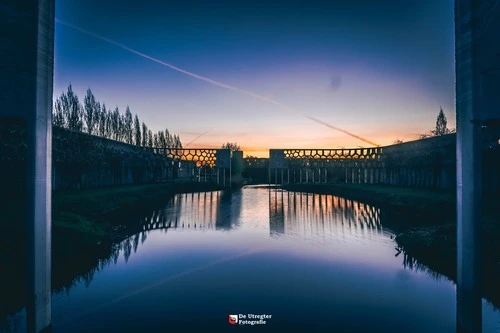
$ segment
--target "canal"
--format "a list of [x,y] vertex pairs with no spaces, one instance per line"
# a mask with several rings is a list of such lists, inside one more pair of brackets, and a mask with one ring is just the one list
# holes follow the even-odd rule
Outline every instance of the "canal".
[[[101,264],[91,275],[77,281],[72,287],[53,295],[53,332],[218,332],[246,330],[258,331],[361,332],[455,332],[456,291],[455,284],[444,277],[420,266],[397,250],[394,239],[395,231],[384,222],[384,214],[376,207],[330,195],[295,193],[254,186],[250,186],[234,192],[212,192],[180,194],[165,204],[165,208],[151,213],[137,224],[139,232],[114,245],[113,255]],[[483,300],[483,332],[500,332],[500,313]],[[228,315],[241,315],[238,326],[229,324]]]

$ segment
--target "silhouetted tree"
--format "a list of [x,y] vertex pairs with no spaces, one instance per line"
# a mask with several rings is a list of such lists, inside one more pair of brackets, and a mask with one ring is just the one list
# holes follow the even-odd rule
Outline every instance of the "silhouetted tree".
[[429,132],[418,134],[417,135],[419,139],[423,139],[428,138],[434,136],[439,136],[451,133],[453,133],[456,131],[453,129],[451,130],[447,128],[447,119],[441,107],[437,117],[435,129],[429,131]]
[[114,131],[113,133],[114,126],[113,113],[111,109],[110,109],[106,111],[106,137],[110,139],[114,138],[113,137]]
[[67,128],[76,131],[81,131],[85,130],[88,134],[93,134],[131,144],[161,148],[166,148],[173,147],[182,148],[182,144],[178,135],[171,134],[167,128],[154,134],[143,121],[141,125],[137,114],[133,116],[128,105],[123,116],[120,112],[117,105],[114,110],[107,109],[105,104],[98,102],[90,88],[87,89],[84,99],[84,106],[79,101],[78,96],[74,93],[70,84],[66,92],[63,92],[59,98],[55,100],[52,112],[52,122],[53,126]]
[[66,127],[65,120],[62,103],[60,98],[59,98],[55,101],[53,109],[52,122],[53,126],[60,127],[62,128]]
[[101,107],[99,112],[98,131],[99,136],[103,137],[107,137],[106,129],[107,111],[105,104],[103,103]]
[[141,140],[141,125],[139,121],[138,115],[136,113],[134,120],[134,131],[135,141],[135,145],[140,146],[141,146],[142,141]]
[[417,135],[418,137],[418,139],[425,139],[433,136],[432,131],[429,133],[421,133]]
[[166,143],[165,136],[163,131],[158,131],[157,135],[158,145],[155,147],[160,148],[166,148]]
[[158,135],[159,134],[155,133],[153,139],[153,145],[155,148],[159,147],[159,140]]
[[440,111],[437,117],[436,124],[436,128],[432,132],[433,135],[438,136],[447,134],[451,131],[447,128],[447,119],[441,107]]
[[77,131],[81,131],[83,127],[82,116],[82,107],[80,103],[77,95],[73,92],[71,84],[68,87],[67,92],[62,94],[60,98],[67,128],[73,130]]
[[129,106],[127,106],[123,120],[123,138],[126,143],[131,144],[133,143],[133,117],[131,112]]
[[232,151],[238,151],[240,150],[240,146],[235,142],[234,143],[230,142],[226,142],[228,143],[223,144],[221,148],[224,149],[230,149]]
[[152,130],[149,129],[148,132],[148,147],[152,147],[154,146],[154,142],[153,142],[154,140]]
[[173,138],[168,129],[165,129],[164,135],[165,137],[166,142],[166,146],[170,148],[173,148]]
[[93,134],[98,120],[99,108],[100,108],[90,88],[88,88],[84,100],[84,118],[86,125],[86,129],[88,134]]
[[148,146],[148,129],[145,123],[143,121],[142,124],[142,144],[144,147]]
[[399,139],[398,137],[397,139],[393,141],[393,144],[400,144],[404,143],[404,141]]
[[120,115],[119,108],[116,106],[111,116],[112,133],[112,137],[116,140],[120,140],[121,135],[120,134],[121,119]]
[[181,141],[179,135],[176,135],[175,143],[175,147],[181,149],[183,148],[182,142]]

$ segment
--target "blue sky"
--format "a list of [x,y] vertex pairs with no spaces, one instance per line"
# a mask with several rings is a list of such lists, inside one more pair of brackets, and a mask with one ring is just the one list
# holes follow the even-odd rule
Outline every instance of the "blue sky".
[[217,147],[227,141],[238,141],[247,154],[262,155],[269,148],[325,148],[369,146],[364,142],[288,111],[293,109],[381,144],[390,144],[394,139],[413,140],[417,134],[432,129],[441,105],[448,118],[450,127],[454,127],[454,46],[453,1],[412,0],[404,1],[205,1],[156,1],[62,0],[57,2],[56,15],[58,19],[118,42],[157,59],[219,82],[277,101],[285,107],[217,86],[173,70],[108,43],[60,24],[56,24],[54,93],[56,98],[70,83],[81,98],[89,86],[98,99],[109,107],[119,106],[122,111],[127,106],[154,130],[167,128],[187,143],[208,130],[192,147]]

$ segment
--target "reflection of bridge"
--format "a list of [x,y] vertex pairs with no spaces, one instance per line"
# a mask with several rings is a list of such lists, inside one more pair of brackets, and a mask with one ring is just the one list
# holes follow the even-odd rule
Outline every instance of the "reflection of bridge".
[[357,233],[378,234],[382,232],[379,209],[359,202],[331,195],[293,192],[288,192],[276,190],[269,191],[269,214],[271,235],[288,234],[299,234],[306,237],[322,234],[327,237],[347,231],[350,233],[357,232]]

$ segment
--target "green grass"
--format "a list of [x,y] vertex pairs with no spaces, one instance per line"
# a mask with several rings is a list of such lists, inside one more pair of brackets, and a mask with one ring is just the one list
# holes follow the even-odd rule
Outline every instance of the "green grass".
[[216,185],[203,183],[165,183],[161,184],[155,184],[113,187],[75,191],[68,191],[54,192],[52,199],[52,221],[54,229],[54,233],[59,234],[67,232],[79,234],[93,242],[107,240],[110,236],[110,231],[113,225],[133,220],[139,218],[153,210],[162,207],[168,199],[176,193],[214,190],[219,189]]

